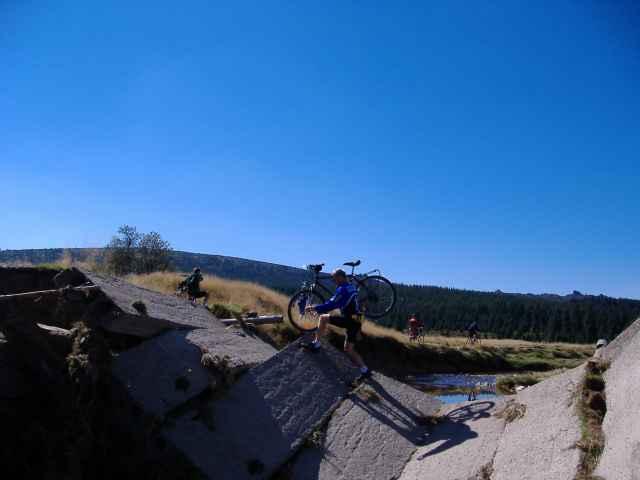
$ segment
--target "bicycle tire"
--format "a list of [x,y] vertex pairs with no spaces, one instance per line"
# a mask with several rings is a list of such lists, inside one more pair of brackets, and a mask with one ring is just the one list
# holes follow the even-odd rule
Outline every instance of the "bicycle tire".
[[317,328],[317,316],[315,315],[311,316],[304,311],[304,308],[308,305],[315,305],[324,303],[325,299],[317,290],[299,290],[290,299],[287,312],[290,323],[297,329],[303,332],[315,331]]
[[358,299],[366,317],[374,319],[380,318],[387,314],[392,310],[396,303],[397,299],[395,288],[389,280],[384,277],[377,275],[366,277],[358,283]]

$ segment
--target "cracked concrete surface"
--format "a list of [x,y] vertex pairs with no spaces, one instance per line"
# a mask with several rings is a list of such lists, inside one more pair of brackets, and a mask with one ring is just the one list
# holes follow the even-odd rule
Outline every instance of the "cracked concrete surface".
[[237,329],[226,330],[222,329],[196,329],[192,330],[170,330],[118,355],[113,364],[112,372],[146,413],[158,416],[164,416],[171,410],[201,393],[209,386],[214,386],[217,379],[202,363],[202,354],[207,353],[225,359],[225,368],[234,375],[253,366],[258,365],[277,353],[272,346]]
[[621,333],[608,345],[603,349],[602,358],[609,361],[613,361],[629,344],[640,331],[640,318],[635,321]]
[[144,321],[144,317],[132,306],[135,301],[142,301],[146,307],[148,317],[167,322],[173,327],[200,328],[213,328],[224,329],[223,324],[218,320],[202,305],[194,305],[190,302],[176,296],[163,294],[136,286],[121,279],[85,270],[81,270],[83,274],[94,284],[125,314],[135,317],[140,321]]
[[216,329],[195,329],[188,332],[185,337],[186,341],[198,347],[202,353],[208,353],[222,358],[227,357],[227,368],[235,374],[264,362],[277,353],[276,349],[253,334],[235,327],[222,330]]
[[526,405],[526,412],[524,416],[507,424],[500,440],[494,462],[493,480],[569,480],[575,476],[581,452],[575,446],[581,437],[580,422],[576,414],[576,390],[584,375],[584,367],[578,367],[528,388],[515,396],[516,402]]
[[435,414],[441,405],[440,401],[409,386],[379,374],[374,374],[373,378],[353,392],[348,397],[333,414],[327,426],[322,448],[307,448],[298,456],[293,467],[292,478],[296,480],[313,479],[329,480],[384,479],[397,478],[415,449],[424,439],[425,427],[421,425],[420,418]]
[[605,374],[605,388],[607,400],[607,411],[603,425],[606,440],[605,447],[595,474],[607,479],[624,480],[640,480],[640,398],[638,391],[640,384],[640,318],[613,343],[607,349],[604,356],[614,359]]
[[202,421],[202,413],[187,412],[164,431],[165,438],[177,447],[209,478],[218,480],[267,478],[292,456],[312,430],[337,408],[350,389],[349,384],[358,373],[342,353],[327,345],[319,353],[310,353],[300,349],[298,343],[294,343],[262,364],[247,371],[229,390],[224,396],[209,405],[206,412],[209,422]]
[[113,362],[112,373],[124,386],[134,400],[146,413],[161,416],[205,390],[214,380],[212,375],[201,365],[201,350],[186,340],[187,331],[173,330],[144,342],[138,346],[120,354]]

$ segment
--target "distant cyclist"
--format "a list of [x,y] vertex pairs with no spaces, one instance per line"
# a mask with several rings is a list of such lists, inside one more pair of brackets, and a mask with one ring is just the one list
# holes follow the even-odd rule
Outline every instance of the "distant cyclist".
[[195,267],[190,275],[185,279],[184,284],[187,290],[189,300],[195,302],[199,298],[203,298],[204,304],[207,305],[208,301],[208,293],[200,289],[200,283],[204,280],[199,267]]
[[[334,296],[323,304],[306,307],[306,311],[314,311],[320,314],[317,330],[313,342],[302,346],[313,352],[317,352],[321,348],[320,340],[325,334],[329,324],[346,329],[344,351],[359,368],[361,373],[357,380],[362,380],[371,376],[371,372],[355,349],[355,345],[362,326],[358,303],[358,293],[356,287],[348,282],[346,273],[341,269],[335,269],[331,275],[337,286]],[[340,309],[340,315],[330,315],[329,312],[336,309]]]
[[415,314],[412,314],[408,320],[409,330],[409,340],[412,341],[417,340],[420,335],[421,326],[421,322],[417,319]]
[[472,321],[468,326],[467,329],[468,337],[467,342],[470,343],[475,343],[479,341],[480,339],[479,334],[479,330],[478,325],[476,321]]

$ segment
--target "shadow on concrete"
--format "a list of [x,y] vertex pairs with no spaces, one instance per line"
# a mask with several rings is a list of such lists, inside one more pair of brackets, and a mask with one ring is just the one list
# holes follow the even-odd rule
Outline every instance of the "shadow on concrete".
[[[249,370],[221,397],[206,406],[201,413],[189,412],[176,419],[171,428],[165,428],[164,436],[182,451],[209,478],[220,480],[251,480],[255,478],[268,478],[289,460],[313,430],[332,414],[349,391],[347,385],[358,374],[343,354],[330,347],[316,353],[308,353],[293,344],[265,362]],[[318,466],[310,465],[310,471],[317,470]]]
[[433,448],[420,455],[417,459],[422,460],[430,456],[435,455],[454,447],[458,446],[466,441],[477,437],[479,434],[472,430],[467,423],[491,416],[490,410],[495,406],[495,402],[487,401],[472,404],[454,409],[447,414],[444,421],[436,425],[431,432],[424,436],[423,446],[427,446],[431,444],[436,444]]
[[484,418],[490,417],[491,415],[490,411],[494,408],[496,402],[490,401],[479,401],[450,411],[446,416],[449,420],[458,422],[475,421]]
[[385,389],[379,382],[372,378],[366,382],[366,386],[370,387],[379,398],[376,400],[365,400],[360,397],[357,392],[352,393],[350,397],[354,405],[364,410],[372,417],[381,423],[391,428],[415,445],[421,444],[424,433],[424,429],[420,427],[418,420],[423,414],[404,405]]

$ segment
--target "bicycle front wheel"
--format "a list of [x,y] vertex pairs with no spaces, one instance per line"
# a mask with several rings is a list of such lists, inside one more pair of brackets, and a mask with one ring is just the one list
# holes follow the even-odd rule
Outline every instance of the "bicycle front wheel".
[[380,318],[389,313],[395,305],[396,301],[396,293],[395,289],[389,280],[381,276],[368,276],[361,282],[359,282],[358,297],[361,308],[366,316],[373,319]]
[[314,331],[317,327],[317,322],[318,318],[316,312],[306,312],[306,306],[316,305],[324,303],[324,299],[317,291],[301,290],[294,294],[289,303],[288,308],[288,317],[293,326],[299,330],[305,332]]

